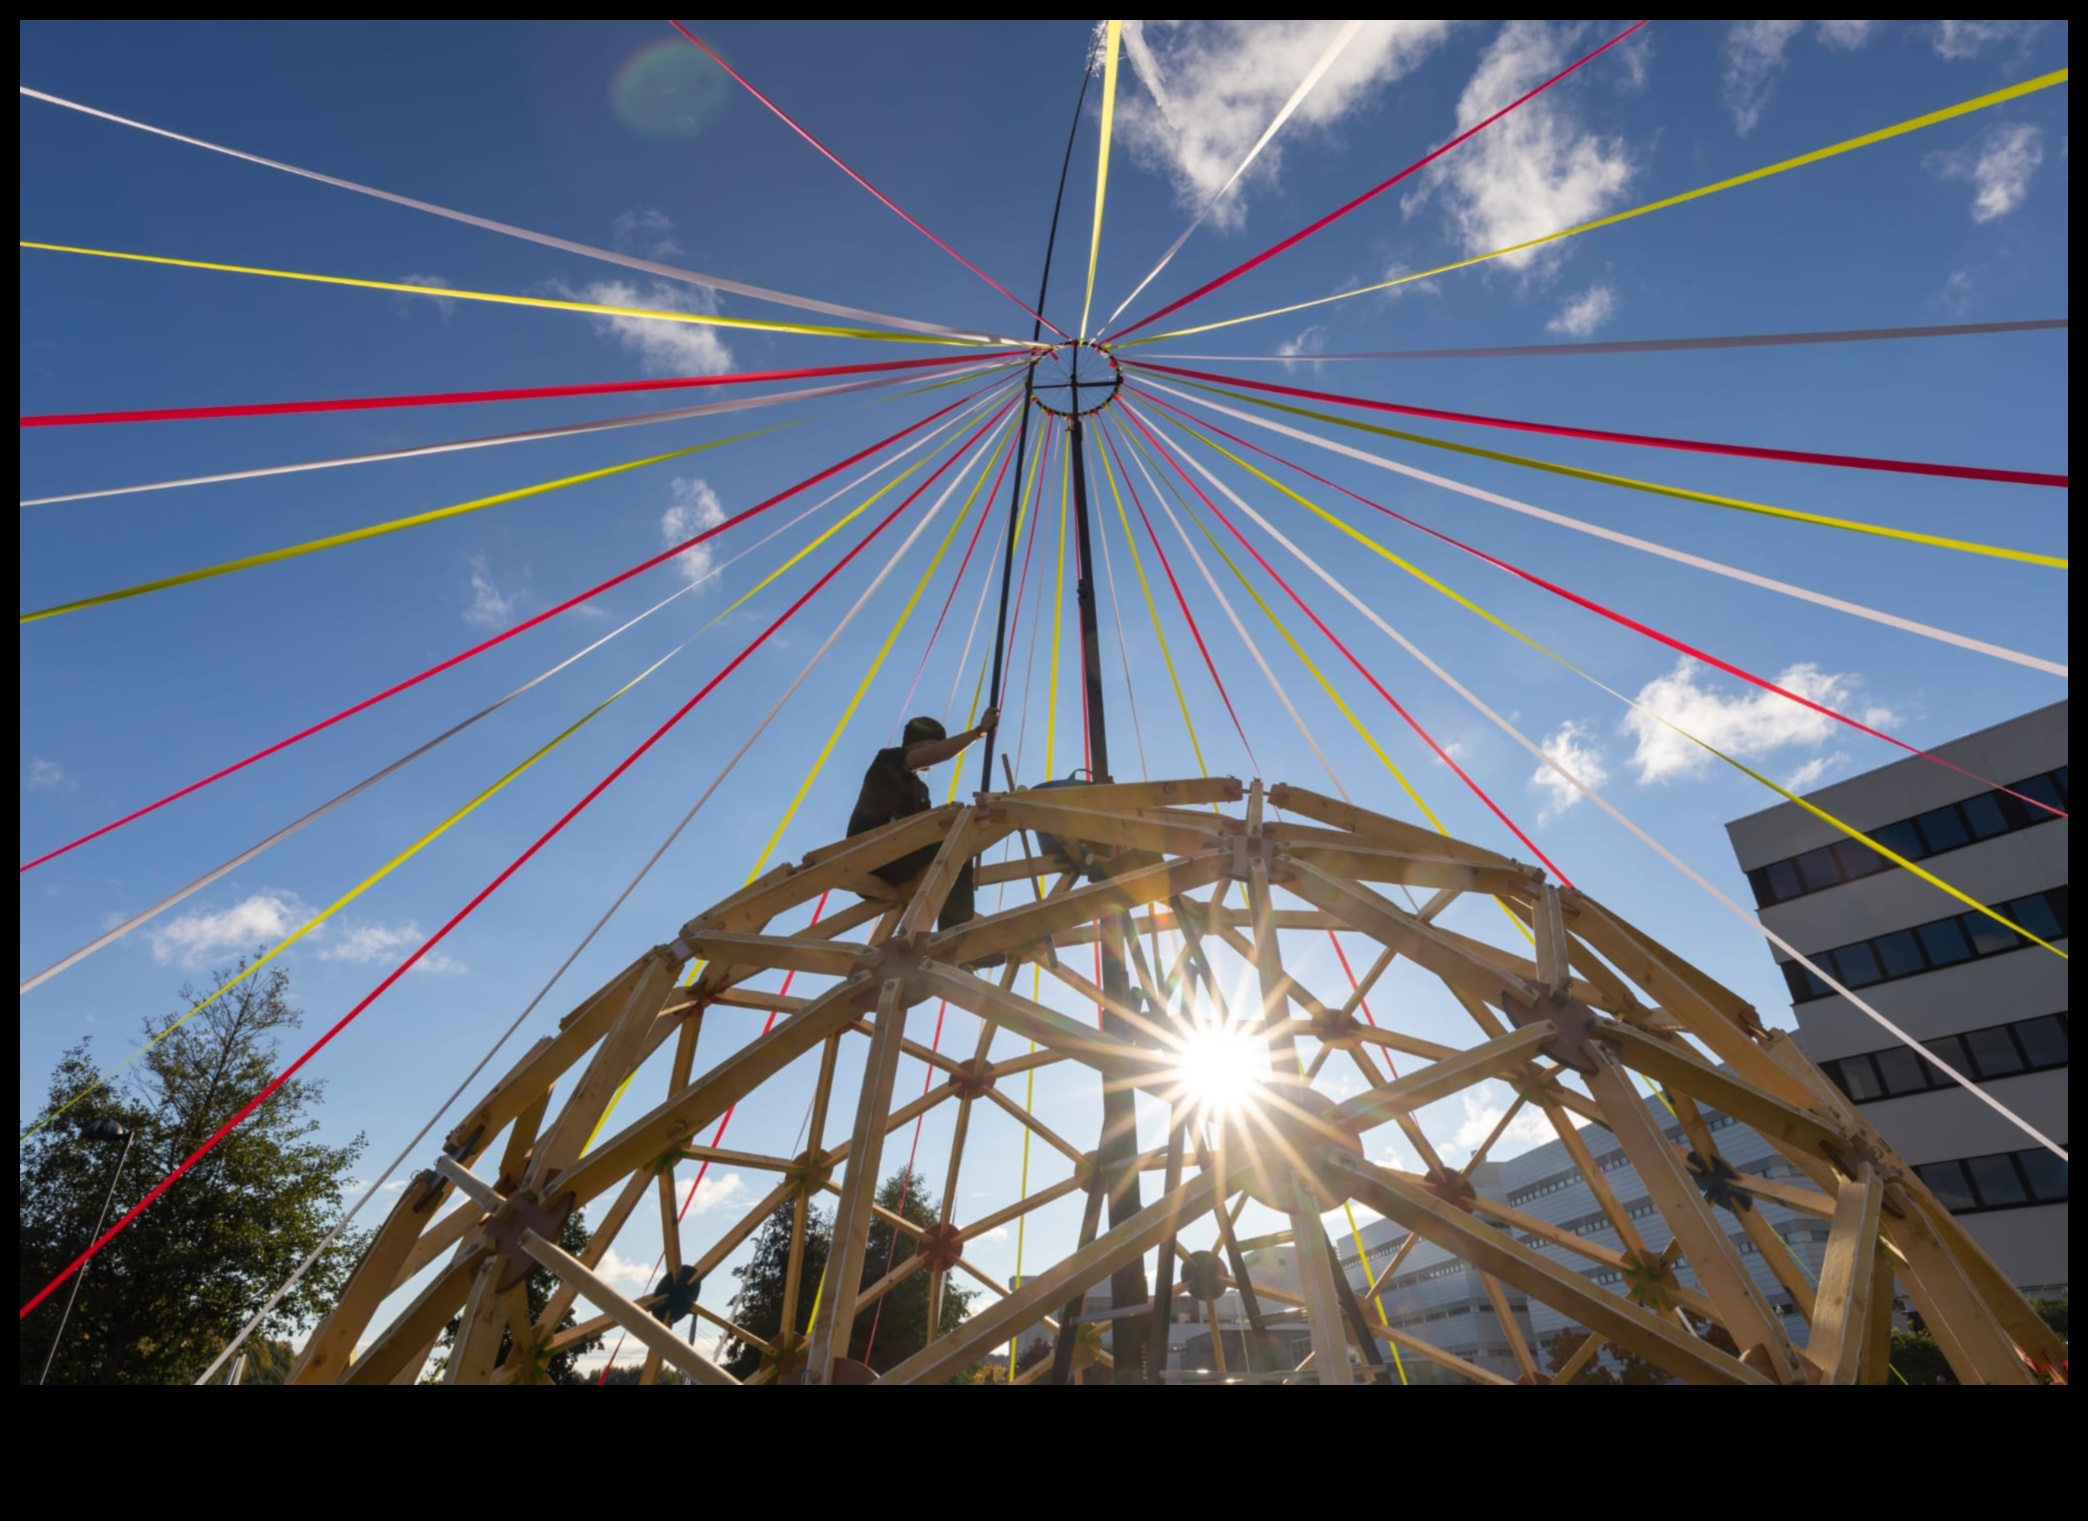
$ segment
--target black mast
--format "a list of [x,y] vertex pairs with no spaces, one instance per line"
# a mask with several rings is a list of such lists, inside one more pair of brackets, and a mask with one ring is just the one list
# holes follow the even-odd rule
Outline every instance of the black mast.
[[[1010,591],[1020,519],[1024,462],[1037,359],[1033,356],[1025,377],[1022,415],[1019,423],[1017,451],[1010,474],[1011,486],[1009,520],[995,638],[988,706],[998,708],[1002,697],[1004,661]],[[1048,290],[1049,276],[1072,151],[1081,117],[1091,72],[1084,69],[1082,83],[1068,135],[1047,243],[1031,342],[1041,339],[1042,321],[1041,314]],[[997,734],[989,733],[984,742],[982,788],[993,789],[992,765]]]

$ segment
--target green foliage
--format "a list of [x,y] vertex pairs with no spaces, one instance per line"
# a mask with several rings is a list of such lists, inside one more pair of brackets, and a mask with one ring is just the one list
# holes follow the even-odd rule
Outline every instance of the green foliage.
[[[583,1385],[593,1381],[577,1367],[580,1357],[602,1346],[603,1337],[597,1333],[572,1344],[550,1357],[539,1374],[525,1380],[567,1386]],[[525,1286],[529,1318],[533,1323],[547,1311],[558,1281],[549,1270],[539,1269],[531,1274]],[[564,1222],[557,1245],[573,1256],[581,1258],[591,1244],[591,1233],[585,1225],[584,1212],[576,1211]],[[462,1320],[460,1316],[449,1321],[437,1343],[443,1354],[436,1359],[423,1383],[441,1383],[449,1349],[453,1347]],[[513,1350],[512,1334],[504,1327],[494,1365],[496,1369],[504,1368]],[[571,1329],[578,1324],[576,1310],[569,1305],[553,1333]]]
[[2040,1298],[2032,1301],[2032,1307],[2062,1343],[2068,1341],[2068,1298],[2063,1296],[2058,1298]]
[[[101,1253],[87,1269],[50,1370],[52,1383],[166,1384],[192,1381],[262,1303],[338,1222],[363,1139],[329,1147],[314,1139],[323,1084],[293,1077]],[[90,1093],[22,1144],[19,1160],[20,1294],[26,1302],[91,1242],[123,1143],[82,1138],[83,1127],[111,1119],[136,1134],[113,1195],[112,1223],[268,1083],[279,1066],[279,1036],[302,1023],[279,966],[242,982],[152,1048],[116,1084]],[[344,1234],[257,1328],[256,1341],[289,1337],[330,1303],[361,1249],[361,1237]],[[35,1383],[58,1328],[68,1289],[59,1289],[22,1325],[19,1346],[23,1383]],[[89,1041],[66,1050],[49,1077],[44,1119],[95,1081],[98,1069]],[[169,1030],[180,1016],[167,1014],[143,1021],[148,1037]],[[192,1009],[206,996],[185,984],[179,1000]],[[247,963],[214,975],[213,990],[224,987]]]
[[1911,1386],[1952,1385],[1958,1383],[1945,1356],[1931,1333],[1921,1330],[1895,1330],[1892,1335],[1890,1359],[1892,1383]]
[[[1592,1357],[1570,1381],[1573,1385],[1616,1386],[1642,1386],[1663,1385],[1675,1382],[1673,1376],[1654,1362],[1610,1344]],[[1565,1327],[1544,1342],[1547,1370],[1556,1375],[1562,1370],[1590,1333]]]
[[[918,1270],[856,1317],[846,1354],[883,1373],[926,1345],[930,1274]],[[784,1203],[758,1231],[750,1261],[737,1272],[742,1280],[734,1322],[774,1345],[783,1324],[783,1305],[794,1222],[794,1203]],[[831,1249],[831,1223],[821,1211],[808,1208],[801,1275],[792,1327],[801,1335],[808,1335],[813,1307]],[[878,1216],[870,1226],[860,1283],[867,1288],[914,1255],[914,1238]],[[918,1176],[900,1172],[885,1180],[876,1194],[878,1206],[924,1228],[938,1223],[938,1200],[926,1191]],[[976,1291],[962,1290],[952,1276],[943,1290],[939,1335],[961,1325]],[[728,1343],[725,1368],[744,1378],[760,1370],[762,1353],[752,1344],[736,1340]]]

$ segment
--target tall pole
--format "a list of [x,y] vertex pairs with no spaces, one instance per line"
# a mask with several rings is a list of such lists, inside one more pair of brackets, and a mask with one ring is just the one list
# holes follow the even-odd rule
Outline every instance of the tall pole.
[[[1017,451],[1010,474],[1011,496],[992,664],[989,707],[998,708],[1002,698],[1009,603],[1021,509],[1024,461],[1038,359],[1033,357],[1025,374],[1022,413],[1018,428]],[[1091,72],[1084,70],[1080,92],[1069,131],[1051,220],[1036,309],[1040,315],[1047,295],[1050,270],[1071,157]],[[983,752],[984,785],[990,791],[997,731],[988,731]],[[1033,322],[1032,343],[1041,340],[1042,315]]]
[[[45,1383],[72,1309],[91,1261],[76,1273],[38,1381],[39,1387]],[[125,1131],[124,1145],[114,1169],[101,1211],[89,1241],[99,1240],[113,1201],[113,1197],[135,1135],[135,1129]]]
[[[1081,626],[1090,769],[1094,782],[1110,782],[1095,589],[1081,402],[1080,349],[1075,348],[1070,368],[1069,405],[1078,570],[1077,599]],[[1135,1099],[1130,1090],[1104,1085],[1102,1133],[1097,1151],[1097,1185],[1103,1189],[1111,1227],[1136,1215],[1142,1206]],[[1113,1352],[1118,1382],[1144,1382],[1149,1358],[1164,1367],[1165,1351],[1151,1352],[1152,1339],[1168,1334],[1161,1316],[1134,1313],[1150,1303],[1142,1257],[1120,1267],[1111,1278]],[[1101,1020],[1104,1033],[1133,1045],[1150,1045],[1150,1039],[1123,1013],[1134,999],[1120,941],[1128,929],[1128,916],[1119,914],[1100,936],[1102,1003]]]

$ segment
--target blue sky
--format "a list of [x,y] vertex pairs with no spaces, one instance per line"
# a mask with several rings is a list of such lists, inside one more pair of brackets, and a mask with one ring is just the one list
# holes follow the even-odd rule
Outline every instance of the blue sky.
[[[904,225],[656,23],[383,26],[25,25],[24,84],[175,130],[528,227],[831,301],[1025,335],[1024,314]],[[664,547],[663,524],[736,511],[918,417],[924,405],[878,392],[759,416],[809,419],[784,433],[367,543],[25,627],[22,640],[21,820],[24,860],[395,681]],[[1266,355],[2040,318],[2066,315],[2067,124],[2064,87],[1541,253],[1163,348]],[[1324,295],[1627,207],[1935,109],[2065,64],[2063,25],[1660,22],[1417,178],[1182,315],[1212,320]],[[602,319],[23,252],[22,409],[55,412],[576,382],[887,358],[889,346]],[[2046,333],[1899,344],[1578,359],[1240,367],[1242,374],[1453,409],[1787,447],[2065,471],[2066,336]],[[373,1166],[391,1155],[558,963],[795,675],[911,525],[902,520],[586,814],[325,1055],[329,1132],[368,1131]],[[1089,24],[773,26],[719,21],[702,34],[884,191],[1028,300]],[[21,105],[23,238],[418,284],[688,308],[690,289],[399,209],[26,100]],[[106,1058],[182,983],[332,899],[713,616],[814,525],[809,522],[288,843],[24,999],[19,1052],[26,1114],[58,1049],[88,1034]],[[1256,434],[1331,478],[1768,676],[1789,672],[1921,745],[2060,698],[2061,680],[1668,564]],[[679,584],[671,564],[293,750],[24,877],[21,960],[25,976],[592,641]],[[741,431],[729,418],[288,477],[24,509],[20,542],[24,609]],[[1368,33],[1130,315],[1172,299],[1377,181],[1625,23],[1567,27],[1416,23]],[[1647,497],[1380,442],[1393,458],[1715,559],[2064,662],[2064,573]],[[1225,479],[1531,737],[1569,744],[1619,805],[1724,889],[1743,896],[1721,824],[1773,799],[1627,730],[1623,707],[1223,468]],[[722,623],[290,958],[314,1030],[346,1009],[830,565],[855,528]],[[1144,275],[1324,48],[1329,24],[1147,25],[1166,109],[1127,65],[1095,298],[1099,318]],[[1531,759],[1351,611],[1296,582],[1337,631],[1579,883],[1788,1024],[1766,945],[1594,810],[1534,780]],[[960,496],[520,1038],[744,878]],[[650,397],[26,433],[24,498],[408,446],[679,405]],[[1886,762],[1896,751],[1820,724],[1385,521],[1380,539],[1626,692],[1649,695],[1780,778],[1827,780]],[[1440,430],[1461,440],[1813,511],[2064,555],[2064,496],[2043,490]],[[887,741],[957,558],[953,551],[780,847],[791,857],[841,834],[866,751]],[[1190,565],[1176,567],[1270,779],[1329,785]],[[1232,585],[1227,590],[1357,801],[1411,818],[1397,786]],[[1120,538],[1112,544],[1145,759],[1155,777],[1195,771]],[[1456,834],[1522,853],[1337,657],[1307,646]],[[1094,95],[1076,150],[1049,315],[1077,322],[1094,177]],[[1213,770],[1252,774],[1172,606],[1161,612]],[[912,706],[939,710],[952,686],[985,555],[981,543]],[[1137,771],[1113,632],[1105,667],[1119,775]],[[1041,777],[1042,659],[1021,770]],[[1061,772],[1079,711],[1070,683],[1060,693]],[[792,311],[727,296],[722,313],[790,320]],[[1013,1243],[991,1242],[979,1260],[1010,1272]],[[721,561],[774,524],[721,538]]]

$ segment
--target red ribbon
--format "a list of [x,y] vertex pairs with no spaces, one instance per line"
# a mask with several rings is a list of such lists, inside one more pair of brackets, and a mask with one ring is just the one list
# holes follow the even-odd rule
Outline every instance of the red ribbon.
[[953,357],[724,374],[704,377],[684,377],[557,386],[364,397],[269,403],[122,411],[21,415],[22,428],[286,415],[512,401],[656,391],[846,375],[965,364],[1014,351],[995,349]]
[[1414,417],[1548,435],[1754,459],[2063,488],[2067,485],[2067,475],[1886,459],[1874,457],[1778,449],[1572,427],[1406,405],[1222,376],[1218,374],[1146,363],[1139,368],[1226,385]]

